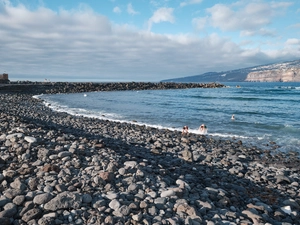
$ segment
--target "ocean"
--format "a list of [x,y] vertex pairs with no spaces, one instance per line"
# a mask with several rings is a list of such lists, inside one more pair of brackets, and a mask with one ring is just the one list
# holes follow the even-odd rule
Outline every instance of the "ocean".
[[[223,83],[228,87],[224,88],[208,89],[204,88],[190,89],[162,90],[118,91],[63,94],[43,95],[37,97],[44,100],[45,104],[54,110],[66,112],[74,115],[92,117],[108,120],[133,123],[164,129],[177,130],[181,131],[183,126],[189,126],[189,132],[199,133],[198,129],[201,124],[205,124],[208,129],[207,135],[217,139],[241,140],[246,145],[259,147],[263,149],[271,149],[284,152],[293,151],[300,153],[300,83],[260,83],[242,82],[240,83]],[[230,119],[234,113],[235,120]]]

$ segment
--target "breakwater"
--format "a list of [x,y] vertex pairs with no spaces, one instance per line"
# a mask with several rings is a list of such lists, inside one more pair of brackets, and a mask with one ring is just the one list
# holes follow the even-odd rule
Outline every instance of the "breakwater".
[[41,94],[69,93],[91,92],[96,91],[108,91],[141,90],[154,90],[173,89],[196,88],[217,88],[226,87],[222,84],[216,83],[166,83],[162,82],[158,83],[144,82],[126,82],[122,83],[118,82],[106,83],[97,83],[85,82],[82,83],[62,82],[12,82],[9,85],[0,85],[0,92],[13,93]]

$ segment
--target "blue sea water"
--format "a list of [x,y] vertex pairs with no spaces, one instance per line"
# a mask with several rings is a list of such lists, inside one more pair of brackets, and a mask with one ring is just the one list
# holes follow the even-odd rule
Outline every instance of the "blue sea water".
[[[243,143],[260,147],[264,149],[269,149],[279,145],[278,151],[295,151],[300,153],[300,83],[253,83],[243,82],[241,83],[223,83],[228,87],[224,88],[210,89],[200,88],[194,89],[162,90],[120,91],[46,95],[38,96],[45,100],[45,104],[57,111],[63,111],[72,114],[124,122],[128,122],[161,128],[166,128],[172,130],[181,130],[184,125],[188,126],[190,132],[197,133],[199,126],[203,123],[207,125],[208,129],[208,134],[215,138],[226,139],[237,139],[243,141]],[[230,119],[233,113],[235,116],[235,120]]]

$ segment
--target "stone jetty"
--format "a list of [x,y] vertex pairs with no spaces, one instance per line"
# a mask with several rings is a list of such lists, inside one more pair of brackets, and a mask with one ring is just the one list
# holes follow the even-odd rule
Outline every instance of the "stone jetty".
[[7,85],[0,85],[0,92],[13,93],[41,94],[69,93],[93,92],[94,91],[108,91],[115,90],[113,91],[136,90],[154,90],[161,89],[159,90],[168,89],[175,89],[198,88],[218,88],[225,87],[225,85],[218,83],[186,83],[164,82],[153,83],[149,82],[113,82],[103,83],[81,82],[74,83],[70,82],[39,82],[21,81],[16,82],[11,82]]
[[125,225],[160,225],[164,224],[177,225],[217,225],[221,224],[232,225],[293,225],[300,224],[300,165],[299,156],[296,152],[276,153],[271,150],[262,150],[254,146],[246,146],[239,140],[214,139],[209,136],[194,134],[181,135],[181,131],[173,131],[126,123],[122,123],[70,115],[62,112],[56,112],[45,106],[41,100],[31,96],[44,93],[66,93],[96,91],[186,88],[219,88],[224,86],[216,83],[208,84],[144,83],[36,83],[28,82],[0,86],[0,225],[42,225],[75,224],[104,225],[108,224]]

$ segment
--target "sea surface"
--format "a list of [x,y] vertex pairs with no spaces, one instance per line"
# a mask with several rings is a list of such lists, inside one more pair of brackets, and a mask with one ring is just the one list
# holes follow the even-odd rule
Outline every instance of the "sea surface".
[[[240,83],[223,83],[228,87],[224,88],[209,89],[201,88],[193,89],[125,91],[95,92],[64,94],[42,95],[37,97],[45,100],[45,104],[57,111],[61,111],[80,116],[95,117],[107,120],[135,123],[162,129],[181,130],[184,125],[189,126],[189,132],[198,133],[199,126],[204,123],[208,128],[208,136],[219,139],[231,139],[240,140],[245,144],[259,147],[263,149],[274,149],[285,152],[290,151],[300,152],[300,83],[257,83],[244,82]],[[230,119],[234,113],[235,119]]]

